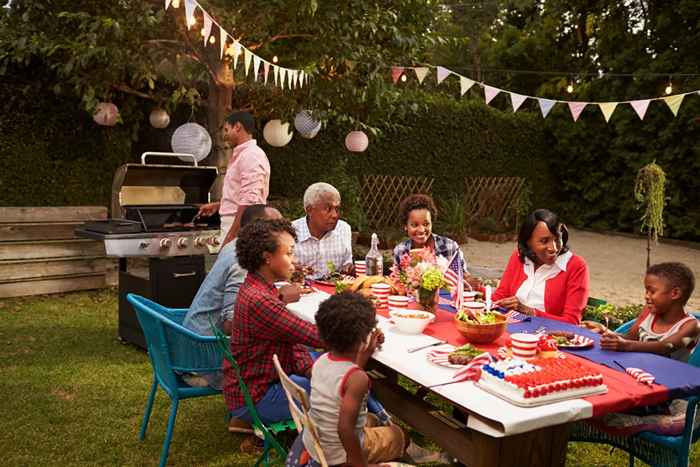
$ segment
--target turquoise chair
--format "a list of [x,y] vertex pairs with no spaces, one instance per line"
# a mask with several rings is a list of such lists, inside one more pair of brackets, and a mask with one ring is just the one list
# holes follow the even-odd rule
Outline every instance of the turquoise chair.
[[169,309],[136,294],[128,294],[127,299],[134,309],[145,336],[147,348],[153,371],[153,381],[147,402],[139,435],[140,440],[144,440],[158,385],[164,390],[171,400],[171,408],[160,459],[160,466],[164,467],[167,461],[170,443],[172,438],[178,408],[180,400],[198,397],[217,395],[222,392],[209,387],[201,388],[188,386],[182,379],[180,375],[184,373],[211,373],[220,371],[223,357],[215,337],[198,335],[180,325],[188,309]]
[[284,464],[287,457],[287,451],[279,442],[275,436],[285,432],[296,432],[297,428],[293,419],[285,420],[277,422],[267,425],[262,422],[258,414],[251,396],[246,384],[241,376],[239,367],[229,348],[229,340],[219,329],[214,328],[215,335],[218,340],[219,346],[224,356],[229,362],[235,372],[239,386],[244,397],[245,405],[251,417],[252,421],[251,425],[256,436],[263,440],[263,452],[256,462],[255,467],[262,465],[269,467],[271,461],[270,454],[275,450],[278,455],[277,462]]
[[587,306],[594,307],[595,307],[608,304],[606,300],[592,297],[589,297],[587,301]]
[[[687,397],[688,404],[686,413],[685,426],[683,433],[677,436],[665,436],[650,432],[643,432],[627,437],[608,434],[588,423],[582,422],[575,424],[570,437],[570,441],[576,441],[606,444],[616,447],[625,451],[629,454],[629,466],[632,467],[636,457],[655,467],[687,467],[689,462],[689,453],[691,445],[700,440],[700,430],[693,430],[693,424],[700,396]],[[696,348],[687,363],[700,367],[700,350]],[[626,333],[635,321],[631,320],[617,328],[614,332],[621,333]],[[694,312],[693,316],[700,320],[700,312]]]

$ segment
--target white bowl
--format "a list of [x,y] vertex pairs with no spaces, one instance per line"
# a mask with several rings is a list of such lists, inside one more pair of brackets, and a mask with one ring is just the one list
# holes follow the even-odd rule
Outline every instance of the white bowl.
[[389,314],[396,325],[399,331],[408,334],[421,334],[430,322],[434,321],[435,315],[432,313],[420,310],[414,310],[403,308],[392,308],[389,309]]

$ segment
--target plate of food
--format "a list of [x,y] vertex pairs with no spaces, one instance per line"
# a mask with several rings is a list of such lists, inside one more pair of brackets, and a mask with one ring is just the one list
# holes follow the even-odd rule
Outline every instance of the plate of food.
[[590,338],[566,331],[548,331],[547,335],[555,340],[558,348],[578,349],[590,347],[594,345],[594,340]]
[[427,353],[426,358],[432,363],[449,368],[461,368],[469,363],[476,357],[484,353],[484,351],[479,350],[471,344],[466,344],[462,346],[451,350],[433,349]]

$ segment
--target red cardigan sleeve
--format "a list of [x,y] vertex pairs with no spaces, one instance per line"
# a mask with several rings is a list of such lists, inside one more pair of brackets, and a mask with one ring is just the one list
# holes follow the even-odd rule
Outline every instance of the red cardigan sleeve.
[[510,257],[505,270],[503,274],[498,287],[492,296],[492,300],[494,301],[514,296],[520,284],[516,283],[520,272],[523,272],[523,265],[520,261],[518,252],[516,249]]
[[578,256],[573,256],[569,263],[567,270],[567,277],[565,285],[565,297],[563,307],[559,313],[554,313],[538,310],[537,315],[544,317],[574,324],[579,324],[588,300],[589,290],[589,274],[587,266],[584,260]]

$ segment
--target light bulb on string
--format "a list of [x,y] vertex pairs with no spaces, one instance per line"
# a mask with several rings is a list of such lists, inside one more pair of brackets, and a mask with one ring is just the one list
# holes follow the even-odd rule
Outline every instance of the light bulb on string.
[[200,32],[200,34],[204,37],[206,35],[206,31],[205,28],[202,28]]
[[273,63],[277,63],[279,60],[277,56],[275,56],[277,55],[273,56],[272,61]]
[[216,41],[215,37],[212,35],[211,37],[210,35],[209,42],[210,44],[214,44]]
[[407,76],[404,74],[401,75],[401,80],[402,82],[406,82],[407,80]]
[[180,4],[180,0],[172,0],[172,4],[173,8],[179,8]]
[[566,89],[567,93],[572,94],[574,90],[573,82],[570,81],[567,86]]
[[672,83],[670,77],[667,85],[665,89],[665,93],[666,95],[670,95],[673,91]]
[[197,21],[194,17],[190,17],[192,18],[187,19],[187,22],[188,28],[193,26],[196,25]]

